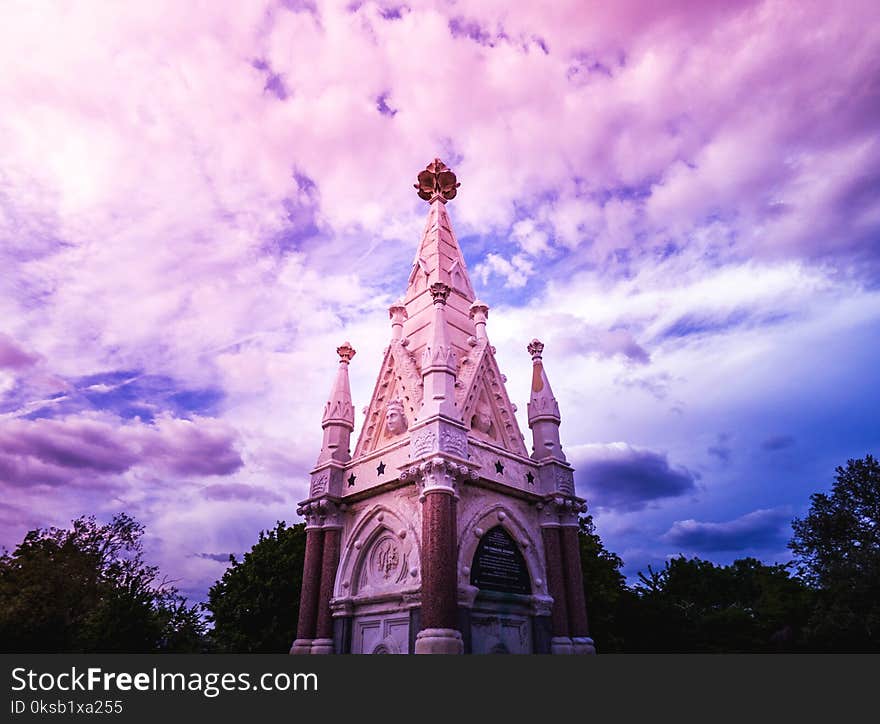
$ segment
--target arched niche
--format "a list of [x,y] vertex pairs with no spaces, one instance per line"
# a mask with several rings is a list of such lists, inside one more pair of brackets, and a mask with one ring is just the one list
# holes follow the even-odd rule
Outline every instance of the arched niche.
[[472,591],[475,587],[471,583],[471,569],[477,548],[488,531],[499,526],[509,535],[524,558],[531,584],[531,595],[545,598],[547,594],[543,547],[541,539],[534,537],[528,528],[522,523],[514,510],[507,506],[498,504],[473,516],[462,528],[459,539],[458,586]]
[[410,547],[393,532],[386,528],[378,528],[363,549],[352,582],[352,595],[378,595],[399,589],[406,585],[410,562]]
[[481,591],[490,591],[501,593],[528,595],[532,594],[532,583],[526,560],[514,538],[499,524],[485,532],[477,544],[470,566],[470,584]]
[[345,541],[337,576],[334,597],[343,598],[369,594],[370,588],[375,593],[419,584],[418,572],[419,546],[417,534],[412,525],[405,521],[396,513],[384,505],[377,505],[365,513],[355,525]]

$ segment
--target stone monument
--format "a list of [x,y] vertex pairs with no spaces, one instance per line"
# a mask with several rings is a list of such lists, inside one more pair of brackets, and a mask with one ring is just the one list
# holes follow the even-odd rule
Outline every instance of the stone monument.
[[403,297],[389,308],[391,336],[352,456],[349,443],[356,424],[347,370],[356,352],[348,342],[338,348],[339,367],[323,416],[323,444],[311,477],[310,494],[297,509],[306,521],[307,539],[297,636],[290,653],[532,653],[583,654],[596,652],[588,632],[577,523],[586,503],[575,495],[573,472],[559,444],[560,412],[542,363],[543,344],[535,339],[526,346],[534,367],[527,415],[533,443],[529,456],[487,332],[488,305],[476,298],[446,207],[460,186],[454,173],[437,158],[418,175],[417,194],[429,204],[428,217]]

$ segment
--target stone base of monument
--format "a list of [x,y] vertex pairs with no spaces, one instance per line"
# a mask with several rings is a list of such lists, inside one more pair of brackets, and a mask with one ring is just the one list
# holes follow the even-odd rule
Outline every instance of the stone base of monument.
[[553,637],[550,644],[551,650],[551,654],[556,655],[570,655],[574,653],[573,648],[572,639],[567,637]]
[[292,655],[306,655],[311,653],[312,640],[308,639],[296,639],[293,643],[289,652]]
[[463,641],[460,632],[452,629],[436,629],[424,629],[417,634],[415,644],[415,654],[463,654]]
[[591,655],[596,654],[596,651],[594,643],[592,639],[588,637],[576,637],[572,639],[572,653],[576,655]]
[[334,644],[332,639],[328,638],[319,639],[312,640],[310,653],[312,654],[325,655],[334,653]]

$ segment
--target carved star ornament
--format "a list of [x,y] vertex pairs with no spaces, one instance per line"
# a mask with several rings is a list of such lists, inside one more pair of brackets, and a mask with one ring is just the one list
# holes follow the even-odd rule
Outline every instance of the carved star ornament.
[[461,184],[457,181],[456,176],[440,159],[436,159],[424,170],[419,173],[417,178],[418,182],[414,185],[420,198],[427,201],[431,201],[438,196],[447,201],[453,199],[457,194],[457,189]]

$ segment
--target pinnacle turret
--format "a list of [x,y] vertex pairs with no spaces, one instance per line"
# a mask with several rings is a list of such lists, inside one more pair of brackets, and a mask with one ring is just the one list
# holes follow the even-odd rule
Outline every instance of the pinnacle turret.
[[345,462],[351,459],[349,447],[351,433],[354,428],[354,410],[351,396],[348,369],[349,363],[356,353],[350,343],[344,342],[336,351],[340,358],[336,377],[328,400],[326,404],[322,420],[322,427],[324,431],[324,440],[317,464],[333,460]]
[[533,452],[531,457],[536,460],[553,459],[561,461],[566,460],[561,448],[559,433],[561,419],[558,403],[553,394],[543,365],[542,354],[545,345],[536,338],[526,347],[533,360],[533,369],[530,399],[528,406],[528,422],[533,434]]

